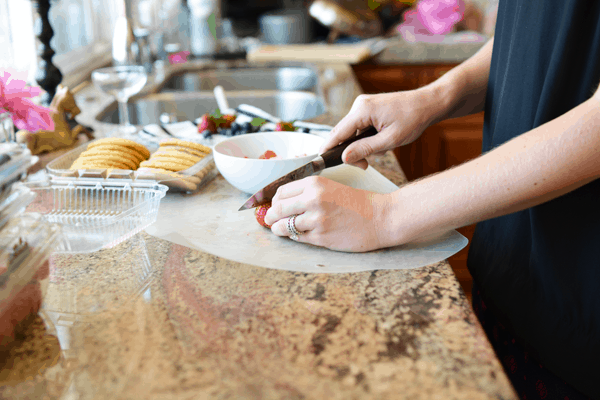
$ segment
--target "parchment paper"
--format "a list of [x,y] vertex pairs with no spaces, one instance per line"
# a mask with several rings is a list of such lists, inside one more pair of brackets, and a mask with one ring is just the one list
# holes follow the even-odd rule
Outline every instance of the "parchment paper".
[[[441,261],[455,254],[467,245],[468,240],[456,231],[451,231],[434,239],[366,253],[343,253],[292,241],[288,238],[278,237],[255,221],[254,210],[236,211],[250,196],[237,190],[219,175],[199,193],[192,195],[169,193],[161,202],[157,222],[145,230],[149,234],[185,246],[207,252],[226,259],[261,267],[311,273],[344,273],[383,269],[406,269],[422,267]],[[370,166],[366,171],[346,164],[322,171],[320,175],[353,187],[383,193],[394,192],[398,187]]]

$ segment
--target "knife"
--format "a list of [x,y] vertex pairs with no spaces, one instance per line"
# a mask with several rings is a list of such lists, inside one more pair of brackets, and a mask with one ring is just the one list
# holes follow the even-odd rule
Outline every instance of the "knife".
[[377,130],[373,127],[369,127],[358,135],[350,138],[319,156],[318,156],[310,162],[277,179],[260,190],[256,193],[242,205],[238,211],[254,208],[270,202],[274,196],[279,187],[288,183],[294,181],[310,176],[326,168],[334,167],[343,163],[341,156],[343,152],[351,143],[377,134]]

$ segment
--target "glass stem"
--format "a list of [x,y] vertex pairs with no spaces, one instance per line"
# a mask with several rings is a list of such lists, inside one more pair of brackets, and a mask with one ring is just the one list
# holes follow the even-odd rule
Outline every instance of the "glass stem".
[[128,99],[118,99],[119,111],[119,121],[120,125],[125,126],[129,126],[131,125],[129,115],[128,107],[127,103]]

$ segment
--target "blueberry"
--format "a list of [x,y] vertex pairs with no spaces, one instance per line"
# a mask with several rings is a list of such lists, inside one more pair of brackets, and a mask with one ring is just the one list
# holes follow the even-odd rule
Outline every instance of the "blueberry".
[[310,129],[308,128],[302,128],[302,132],[305,133],[309,133],[310,131]]
[[254,130],[254,128],[250,122],[245,122],[243,126],[245,131],[248,133],[252,133]]
[[212,136],[212,132],[211,131],[207,129],[208,130],[203,131],[202,133],[202,137],[206,139],[210,138]]

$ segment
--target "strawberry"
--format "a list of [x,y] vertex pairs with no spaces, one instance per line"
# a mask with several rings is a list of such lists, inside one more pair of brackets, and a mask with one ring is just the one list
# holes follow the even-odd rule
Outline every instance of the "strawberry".
[[227,129],[231,128],[232,123],[235,121],[236,117],[235,115],[222,115],[217,121],[217,127],[221,129]]
[[259,224],[269,229],[271,228],[271,226],[266,224],[264,220],[265,214],[266,216],[267,210],[271,207],[271,203],[267,203],[267,204],[256,207],[255,212],[255,217]]
[[216,123],[214,118],[208,114],[205,114],[201,116],[201,120],[198,124],[198,133],[202,133],[207,130],[211,132],[211,133],[215,133],[217,132],[217,128]]
[[259,159],[268,159],[272,158],[277,157],[277,155],[274,151],[268,150],[266,150],[260,157],[259,155]]
[[294,125],[290,122],[280,122],[276,124],[275,131],[293,131],[296,129],[292,126]]

